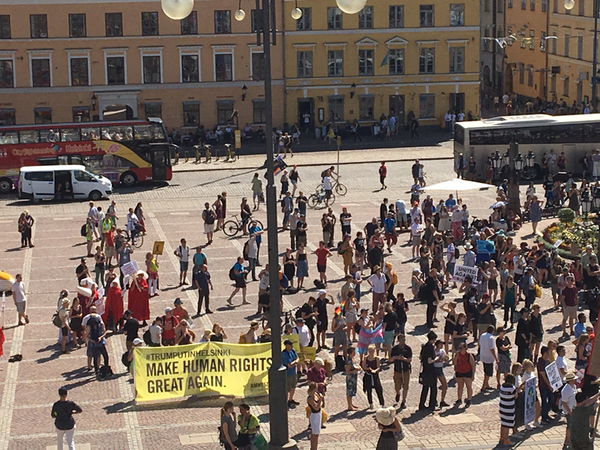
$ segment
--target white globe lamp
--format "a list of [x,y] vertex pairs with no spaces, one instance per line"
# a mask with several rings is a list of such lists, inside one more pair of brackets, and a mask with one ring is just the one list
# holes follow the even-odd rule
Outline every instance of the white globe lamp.
[[[336,0],[337,4],[341,11],[347,14],[356,14],[362,10],[366,4],[368,0]],[[565,0],[568,1],[570,0]]]
[[239,9],[235,12],[234,16],[237,21],[243,21],[246,15],[245,11],[243,9]]
[[174,20],[181,20],[187,17],[192,12],[194,5],[194,0],[161,0],[161,6],[163,11],[166,16]]
[[573,0],[565,0],[564,2],[564,6],[566,10],[570,10],[569,11],[573,9],[575,5],[575,1]]
[[297,7],[292,10],[291,15],[294,20],[299,20],[302,16],[302,10],[299,8]]

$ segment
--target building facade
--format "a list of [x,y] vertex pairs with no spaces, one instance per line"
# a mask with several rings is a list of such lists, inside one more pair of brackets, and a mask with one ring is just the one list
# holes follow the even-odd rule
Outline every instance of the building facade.
[[505,0],[481,0],[480,6],[481,46],[481,59],[480,63],[481,77],[481,94],[483,98],[492,98],[497,95],[502,96],[504,89],[504,48],[493,39],[504,37],[506,28],[505,15]]
[[[117,1],[71,0],[24,0],[17,3],[10,0],[0,0],[0,123],[49,123],[130,118],[162,117],[167,127],[185,132],[194,129],[200,124],[209,127],[233,121],[243,127],[247,122],[259,126],[264,124],[265,106],[264,100],[262,47],[258,45],[255,32],[255,12],[248,9],[245,20],[238,22],[233,18],[239,2],[231,0],[198,0],[191,15],[182,21],[174,21],[165,16],[158,1],[121,0]],[[273,64],[274,99],[283,99],[283,72],[281,64]],[[274,117],[283,117],[283,104],[274,101]],[[273,47],[273,60],[282,60],[282,45]],[[231,118],[235,110],[238,117]]]

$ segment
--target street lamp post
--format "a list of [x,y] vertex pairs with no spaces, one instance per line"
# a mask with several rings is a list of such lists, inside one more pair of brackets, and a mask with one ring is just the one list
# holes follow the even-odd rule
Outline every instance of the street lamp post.
[[497,151],[492,159],[493,173],[493,175],[494,179],[498,178],[498,174],[501,172],[503,161],[503,159]]
[[517,215],[521,216],[520,193],[519,179],[523,168],[524,162],[522,157],[519,153],[519,149],[518,144],[514,137],[509,146],[508,151],[510,159],[514,164],[514,168],[511,168],[509,175],[509,189],[508,196],[509,198],[508,209],[513,211]]

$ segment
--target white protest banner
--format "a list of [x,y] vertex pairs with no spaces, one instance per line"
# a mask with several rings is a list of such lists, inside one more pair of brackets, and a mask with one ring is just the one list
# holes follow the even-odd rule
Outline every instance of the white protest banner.
[[464,282],[466,276],[470,276],[473,281],[475,285],[476,283],[479,268],[475,267],[463,266],[459,265],[455,265],[454,269],[454,273],[452,279],[453,282]]
[[524,425],[527,425],[535,420],[535,414],[536,392],[536,378],[530,378],[525,382],[524,393]]
[[559,239],[555,241],[554,246],[555,248],[559,248],[563,241]]
[[138,270],[138,266],[137,261],[133,260],[129,262],[124,264],[121,268],[121,273],[125,276],[129,276],[135,274]]
[[562,388],[563,382],[560,372],[555,362],[553,362],[544,368],[551,387],[553,392],[555,392]]

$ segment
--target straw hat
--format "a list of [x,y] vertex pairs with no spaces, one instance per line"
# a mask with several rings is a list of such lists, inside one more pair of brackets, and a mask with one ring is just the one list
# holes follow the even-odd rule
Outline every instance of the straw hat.
[[384,426],[389,426],[393,424],[395,420],[395,407],[391,407],[387,408],[379,408],[376,412],[376,418],[379,423]]
[[577,380],[577,375],[575,373],[571,372],[570,372],[566,374],[565,378],[565,382],[574,381],[572,380]]

